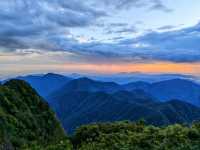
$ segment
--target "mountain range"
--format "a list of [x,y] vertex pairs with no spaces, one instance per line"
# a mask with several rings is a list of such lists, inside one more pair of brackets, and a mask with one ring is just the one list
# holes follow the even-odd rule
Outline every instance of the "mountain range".
[[138,89],[142,90],[149,94],[154,96],[154,98],[162,102],[168,101],[172,99],[177,99],[198,106],[200,106],[200,85],[190,80],[180,79],[165,80],[163,81],[151,83],[146,82],[142,81],[133,82],[126,84],[118,84],[114,82],[105,82],[94,80],[84,77],[85,78],[80,78],[72,80],[53,92],[49,94],[46,98],[51,97],[55,94],[59,93],[61,95],[67,92],[72,91],[83,91],[96,92],[100,91],[108,93],[112,93],[118,91],[127,90],[125,91],[130,91]]
[[[54,109],[62,123],[65,129],[71,133],[76,128],[81,125],[96,122],[105,122],[112,121],[127,120],[136,121],[142,118],[146,120],[147,123],[157,125],[164,125],[178,123],[190,123],[195,120],[200,120],[200,108],[189,103],[183,99],[178,100],[180,95],[176,95],[170,99],[161,101],[158,96],[151,93],[146,92],[153,84],[142,82],[133,83],[126,85],[121,85],[111,82],[104,82],[96,81],[86,78],[79,78],[69,82],[64,86],[60,89],[52,94],[47,98],[50,105]],[[188,86],[193,86],[190,88],[198,88],[197,84],[190,81],[175,79],[176,80],[163,81],[163,83],[154,83],[158,89],[157,93],[162,92],[157,86],[161,84],[168,83],[180,83],[179,87],[189,88]],[[167,86],[162,86],[166,89],[170,88],[174,84],[167,84]],[[144,88],[145,90],[141,89]]]
[[146,120],[147,123],[157,125],[164,125],[178,123],[190,123],[195,120],[200,120],[200,108],[199,108],[188,103],[177,100],[173,100],[166,102],[159,102],[152,97],[149,97],[149,95],[143,91],[132,91],[134,92],[120,91],[110,94],[103,92],[85,92],[75,91],[73,92],[67,92],[62,95],[58,95],[49,100],[50,104],[54,109],[63,124],[64,128],[69,132],[73,132],[75,128],[79,127],[80,125],[97,122],[110,122],[114,121],[127,120],[136,121],[142,119]]
[[168,73],[162,74],[152,74],[137,72],[131,72],[129,73],[124,72],[113,74],[79,74],[75,73],[66,75],[68,76],[75,79],[85,77],[87,77],[93,80],[96,80],[104,82],[115,82],[119,84],[126,84],[130,82],[133,82],[142,81],[151,83],[155,82],[159,82],[165,80],[170,80],[180,78],[178,79],[195,80],[199,80],[199,78],[195,76],[190,75],[178,74],[172,74]]
[[189,124],[195,120],[200,120],[200,114],[199,102],[200,92],[200,85],[192,81],[183,79],[176,79],[160,81],[161,82],[150,83],[142,81],[133,82],[126,84],[120,84],[113,82],[106,82],[90,79],[85,77],[74,79],[60,75],[50,73],[42,76],[32,76],[18,77],[21,79],[25,80],[46,100],[56,113],[59,119],[62,123],[66,131],[73,133],[75,129],[81,125],[96,122],[106,122],[124,120],[136,121],[141,119],[145,119],[147,123],[157,125],[164,125],[176,123],[185,123]]
[[[200,108],[178,100],[173,100],[166,102],[160,102],[150,94],[138,89],[131,91],[122,90],[109,92],[97,90],[93,91],[81,90],[73,90],[64,93],[55,99],[48,101],[57,112],[59,118],[62,122],[66,130],[72,133],[76,127],[80,127],[69,138],[53,112],[45,101],[29,84],[22,80],[14,79],[0,85],[0,149],[5,150],[70,150],[75,149],[79,150],[92,149],[136,149],[141,150],[146,149],[150,150],[161,149],[199,149],[200,129],[200,124],[195,122],[189,126],[176,124],[162,127],[149,125],[145,125],[143,120],[137,122],[121,121],[123,122],[108,123],[118,120],[137,120],[143,118],[148,123],[158,125],[165,125],[173,123],[190,123],[200,118]],[[93,123],[90,125],[79,126],[87,123]],[[94,123],[95,122],[108,122],[106,123]]]
[[[180,78],[173,78],[169,80],[164,80],[157,82],[152,83],[143,81],[144,80],[134,82],[130,82],[126,84],[120,84],[112,81],[112,80],[108,82],[99,80],[94,80],[89,78],[83,77],[75,79],[62,75],[51,73],[43,75],[35,75],[21,76],[17,78],[28,82],[40,95],[46,99],[55,93],[59,93],[69,91],[88,91],[92,92],[99,91],[103,91],[107,93],[110,93],[118,91],[123,90],[131,91],[136,89],[140,89],[152,95],[157,99],[161,101],[167,101],[173,99],[178,99],[192,104],[200,107],[200,84],[193,81]],[[176,75],[161,75],[166,78],[170,76],[170,77],[174,77]]]
[[129,91],[136,89],[141,89],[148,93],[152,94],[153,95],[158,99],[161,101],[167,101],[173,99],[178,99],[192,104],[198,106],[200,106],[200,85],[194,82],[189,80],[179,79],[171,79],[173,80],[168,80],[157,82],[151,84],[146,82],[137,82],[129,83],[125,85],[123,85],[124,88]]

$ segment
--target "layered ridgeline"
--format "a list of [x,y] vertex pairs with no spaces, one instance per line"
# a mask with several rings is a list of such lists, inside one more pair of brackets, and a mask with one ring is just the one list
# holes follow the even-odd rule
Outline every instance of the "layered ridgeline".
[[189,80],[179,79],[171,79],[173,80],[168,80],[157,82],[151,84],[146,82],[133,82],[122,86],[127,90],[130,91],[136,89],[141,89],[153,95],[158,99],[161,101],[168,101],[172,99],[178,99],[192,104],[198,106],[200,106],[200,85],[196,83]]
[[49,108],[47,103],[43,101],[43,100],[28,84],[23,81],[17,80],[11,80],[3,85],[0,85],[0,149],[16,150],[31,149],[45,150],[48,149],[70,149],[70,144],[66,138],[65,133],[59,122],[57,120],[53,112]]
[[49,96],[48,100],[50,104],[54,109],[66,130],[71,133],[76,128],[81,125],[96,122],[103,122],[112,121],[127,120],[136,121],[141,119],[141,118],[145,119],[148,124],[159,125],[165,125],[177,123],[185,123],[189,124],[196,120],[200,120],[200,108],[195,106],[191,104],[180,100],[172,99],[165,102],[161,102],[156,98],[152,95],[142,90],[125,91],[123,87],[115,83],[109,82],[101,82],[92,80],[85,78],[79,78],[81,79],[72,80],[62,88]]
[[[152,83],[144,82],[141,77],[141,81],[135,82],[131,82],[127,84],[121,85],[118,84],[113,82],[107,82],[97,81],[86,78],[80,78],[77,80],[71,80],[73,79],[62,75],[50,73],[43,75],[32,75],[20,77],[17,79],[21,79],[29,83],[33,88],[37,90],[38,93],[45,98],[46,98],[53,93],[59,93],[64,91],[65,92],[70,90],[73,91],[90,91],[95,92],[93,91],[115,92],[120,90],[124,90],[131,91],[136,89],[140,89],[150,94],[160,101],[169,101],[172,99],[178,99],[182,101],[190,103],[197,106],[200,106],[200,85],[196,83],[189,80],[181,79],[175,79],[165,80],[157,82]],[[134,79],[134,76],[130,77],[130,78]],[[166,77],[162,79],[169,79]],[[110,79],[110,81],[114,81],[112,80]],[[72,81],[74,82],[69,82]]]

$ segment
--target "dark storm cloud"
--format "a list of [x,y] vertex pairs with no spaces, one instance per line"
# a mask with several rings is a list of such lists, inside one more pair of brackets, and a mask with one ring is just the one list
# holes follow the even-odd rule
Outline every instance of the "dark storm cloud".
[[5,52],[5,50],[10,51],[14,49],[23,49],[28,48],[23,42],[16,39],[11,38],[7,38],[3,37],[2,39],[0,36],[0,49],[3,48],[4,50]]
[[[155,5],[160,5],[160,7],[164,6],[161,1],[151,0],[106,0],[99,1],[95,0],[94,1],[88,0],[84,1],[78,0],[44,0],[40,1],[32,0],[8,0],[4,1],[0,1],[0,27],[0,40],[1,38],[0,47],[3,48],[13,50],[21,48],[46,48],[52,50],[57,49],[63,49],[62,45],[64,40],[68,45],[71,45],[71,39],[66,36],[71,34],[67,32],[68,28],[72,28],[76,27],[83,28],[88,26],[95,25],[96,21],[99,18],[109,16],[105,5],[103,10],[101,7],[95,7],[102,3],[110,5],[114,5],[115,8],[125,8],[129,6],[138,6],[143,7]],[[120,33],[131,32],[134,30],[126,28],[125,29],[126,24],[122,23],[113,23],[112,26],[115,27],[123,27],[125,28],[115,32]],[[51,39],[55,39],[55,43],[54,41],[53,44]],[[91,3],[95,3],[96,5],[91,5]],[[69,43],[66,42],[70,41]]]
[[48,13],[47,18],[51,21],[55,22],[62,26],[73,27],[81,27],[88,26],[94,23],[96,19],[97,18],[105,16],[107,16],[106,12],[93,8],[87,5],[83,2],[79,0],[74,0],[66,1],[58,0],[54,2],[54,3],[58,5],[62,8],[62,11],[57,13],[53,12]]
[[[1,41],[0,43],[0,47],[11,50],[14,50],[20,48],[40,48],[41,44],[43,46],[41,48],[53,48],[51,43],[48,43],[50,38],[56,38],[56,40],[62,39],[65,34],[65,36],[70,33],[66,33],[68,27],[84,27],[92,25],[98,18],[102,17],[107,15],[106,12],[93,8],[79,0],[70,0],[66,1],[60,0],[45,0],[41,1],[27,0],[9,0],[5,1],[0,1],[0,27],[1,25],[0,32],[0,37]],[[55,45],[55,49],[59,46]],[[47,44],[46,46],[43,44]],[[51,45],[50,47],[47,45]],[[68,41],[68,39],[65,40]]]
[[109,26],[114,27],[125,27],[129,25],[126,23],[112,23],[110,24],[109,25]]
[[113,32],[116,33],[129,33],[130,34],[138,32],[136,31],[138,30],[134,27],[126,27],[128,28],[123,28]]
[[101,3],[102,1],[105,5],[109,5],[112,6],[117,9],[128,9],[134,7],[147,7],[151,10],[160,10],[165,12],[169,12],[173,10],[169,8],[164,4],[164,1],[160,0],[102,0]]
[[155,10],[161,10],[167,12],[169,12],[173,11],[173,10],[169,8],[160,0],[151,0],[152,6],[151,5],[150,9]]
[[131,25],[130,25],[127,23],[121,23],[117,22],[119,23],[111,23],[106,26],[104,26],[104,32],[107,34],[125,34],[123,33],[127,34],[137,33],[135,32],[137,32],[137,28],[135,26]]
[[168,30],[176,28],[178,26],[167,25],[165,26],[163,26],[156,29],[160,30]]

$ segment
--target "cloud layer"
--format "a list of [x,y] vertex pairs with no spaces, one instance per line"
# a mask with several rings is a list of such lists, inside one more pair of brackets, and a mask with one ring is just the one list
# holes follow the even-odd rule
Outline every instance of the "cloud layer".
[[[45,0],[41,1],[31,0],[8,0],[6,1],[0,1],[0,51],[3,53],[8,53],[12,52],[15,55],[30,55],[30,53],[34,55],[38,53],[51,56],[50,59],[57,59],[58,52],[63,53],[65,57],[61,59],[63,62],[68,61],[77,62],[104,63],[125,63],[130,62],[139,63],[159,61],[168,61],[177,63],[196,62],[200,62],[200,47],[199,43],[200,39],[200,24],[187,28],[163,32],[157,31],[151,31],[138,36],[130,36],[124,37],[127,35],[133,35],[137,33],[137,28],[136,26],[121,22],[115,23],[105,22],[105,20],[112,16],[112,14],[119,10],[124,11],[138,7],[146,9],[148,11],[161,11],[165,13],[170,13],[174,10],[165,5],[164,1],[158,0],[104,0],[100,1],[96,0],[88,0],[84,1],[80,0]],[[108,41],[91,39],[81,43],[80,39],[71,31],[88,29],[92,28],[104,28],[107,35],[114,34],[115,36]],[[160,30],[169,30],[175,28],[172,26],[165,26],[160,28]],[[66,53],[74,54],[67,58]],[[55,52],[55,58],[51,54]]]

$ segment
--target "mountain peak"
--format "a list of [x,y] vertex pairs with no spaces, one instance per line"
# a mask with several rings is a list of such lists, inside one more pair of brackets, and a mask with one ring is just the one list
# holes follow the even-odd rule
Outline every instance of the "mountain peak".
[[47,73],[47,74],[39,76],[35,75],[31,75],[22,77],[18,77],[17,79],[23,80],[29,83],[41,96],[45,98],[47,96],[52,92],[55,91],[63,86],[71,80],[72,79],[65,76],[53,73]]
[[65,77],[65,76],[58,74],[52,73],[48,73],[43,76],[44,77]]
[[166,83],[164,82],[169,83],[190,83],[197,84],[191,80],[179,78],[175,78],[175,79],[166,80],[158,82],[156,83]]
[[12,79],[3,84],[5,86],[7,86],[13,88],[21,87],[30,88],[32,89],[32,87],[26,82],[22,80],[18,79]]
[[88,81],[93,82],[95,81],[91,79],[86,77],[82,77],[74,80],[77,81]]

